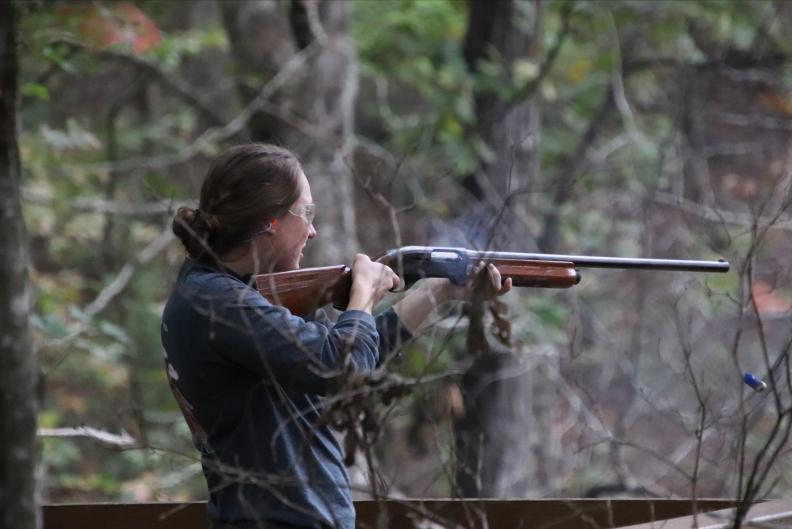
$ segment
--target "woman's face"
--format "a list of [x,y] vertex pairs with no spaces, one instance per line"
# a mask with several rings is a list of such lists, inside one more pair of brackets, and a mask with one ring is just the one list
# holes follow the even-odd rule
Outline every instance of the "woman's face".
[[308,180],[301,170],[300,177],[302,190],[298,199],[291,207],[289,212],[284,216],[278,219],[273,228],[274,235],[267,238],[272,246],[272,257],[274,261],[273,271],[283,271],[294,270],[299,268],[303,250],[308,240],[316,237],[317,233],[313,225],[313,200]]

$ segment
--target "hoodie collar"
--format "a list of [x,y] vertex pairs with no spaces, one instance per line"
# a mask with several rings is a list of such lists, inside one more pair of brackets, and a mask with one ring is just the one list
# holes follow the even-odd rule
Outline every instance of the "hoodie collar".
[[249,286],[253,284],[253,274],[240,274],[216,261],[211,259],[201,258],[203,259],[196,259],[189,256],[186,259],[186,264],[191,268],[202,268],[218,272],[232,277],[244,283]]

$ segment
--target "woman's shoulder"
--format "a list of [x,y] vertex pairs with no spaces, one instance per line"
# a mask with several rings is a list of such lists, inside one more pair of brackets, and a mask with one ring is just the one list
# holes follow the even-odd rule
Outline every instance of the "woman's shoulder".
[[211,299],[230,297],[237,299],[241,296],[255,295],[256,291],[240,278],[226,270],[212,264],[187,258],[182,266],[177,281],[176,290],[186,294],[190,297],[201,297]]

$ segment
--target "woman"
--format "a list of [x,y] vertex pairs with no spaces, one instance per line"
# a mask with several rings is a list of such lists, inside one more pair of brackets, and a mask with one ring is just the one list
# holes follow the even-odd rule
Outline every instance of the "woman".
[[[229,148],[214,162],[202,186],[198,209],[180,208],[173,222],[173,230],[189,252],[163,314],[162,335],[169,381],[199,450],[210,496],[208,509],[213,528],[353,528],[355,515],[341,448],[323,417],[322,396],[328,394],[341,361],[361,371],[372,371],[401,341],[416,333],[438,303],[465,295],[446,280],[426,280],[392,308],[374,318],[371,309],[390,290],[398,286],[400,278],[389,268],[358,253],[352,267],[352,288],[348,307],[334,324],[325,318],[310,321],[293,315],[287,309],[271,304],[250,285],[253,274],[298,269],[306,242],[318,235],[313,225],[314,207],[309,183],[296,157],[283,148],[262,144],[248,144]],[[498,271],[491,267],[490,275],[500,294],[510,290],[509,279],[501,286]]]

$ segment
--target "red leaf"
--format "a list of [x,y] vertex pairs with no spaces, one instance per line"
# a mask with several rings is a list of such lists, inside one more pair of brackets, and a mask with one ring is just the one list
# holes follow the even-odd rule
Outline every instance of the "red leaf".
[[78,26],[78,34],[86,45],[92,48],[101,50],[113,45],[120,44],[129,46],[136,53],[146,53],[160,43],[161,37],[159,29],[139,8],[128,2],[122,2],[108,5],[93,4],[85,6],[74,6],[68,10],[62,10],[61,14],[67,17],[78,16],[81,20]]
[[784,313],[788,311],[792,308],[792,304],[789,300],[778,297],[774,292],[773,287],[769,284],[763,281],[757,281],[752,284],[752,295],[756,305],[759,314],[775,314]]

